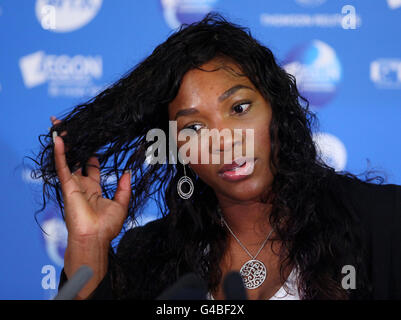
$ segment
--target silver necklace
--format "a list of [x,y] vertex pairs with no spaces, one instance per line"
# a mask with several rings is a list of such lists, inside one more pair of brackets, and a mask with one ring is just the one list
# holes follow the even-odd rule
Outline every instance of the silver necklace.
[[273,229],[269,232],[267,237],[254,257],[241,242],[231,229],[225,220],[221,212],[220,206],[218,207],[218,211],[220,215],[222,223],[226,226],[229,231],[239,244],[250,257],[251,259],[244,263],[240,270],[240,273],[242,277],[244,282],[244,286],[248,289],[255,289],[259,287],[265,280],[267,276],[267,270],[263,262],[256,259],[259,254],[266,244],[272,233]]

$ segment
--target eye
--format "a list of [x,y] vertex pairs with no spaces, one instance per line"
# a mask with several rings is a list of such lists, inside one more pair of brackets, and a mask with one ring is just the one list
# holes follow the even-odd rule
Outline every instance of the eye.
[[191,124],[193,125],[189,125],[183,128],[184,129],[191,129],[195,131],[201,130],[200,129],[200,128],[196,129],[196,126],[200,126],[201,127],[201,125],[199,124]]
[[251,102],[247,101],[233,106],[232,109],[234,113],[239,114],[243,114],[247,112],[251,106]]

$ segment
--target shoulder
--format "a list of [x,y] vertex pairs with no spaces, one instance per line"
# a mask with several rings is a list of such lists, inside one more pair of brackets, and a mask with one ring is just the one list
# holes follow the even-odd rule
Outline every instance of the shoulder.
[[347,212],[366,233],[369,243],[378,250],[384,246],[390,246],[391,243],[395,243],[395,237],[401,234],[401,186],[394,184],[377,184],[367,182],[340,174],[333,174],[327,181],[323,204],[323,210],[331,210],[332,206],[336,207],[336,211]]
[[401,186],[394,184],[378,184],[366,182],[339,174],[335,174],[328,178],[326,185],[326,192],[324,192],[323,210],[331,210],[334,206],[336,214],[346,214],[354,219],[358,228],[354,228],[355,232],[362,230],[363,242],[366,246],[368,257],[368,264],[373,290],[373,297],[376,299],[401,299],[401,278],[399,271],[401,268]]
[[167,217],[163,217],[158,219],[153,220],[145,224],[140,226],[136,226],[127,230],[124,234],[119,243],[118,248],[119,252],[121,250],[126,251],[130,247],[132,247],[139,243],[141,248],[145,247],[149,243],[156,245],[159,239],[164,236],[167,232]]
[[328,180],[327,187],[332,197],[335,197],[353,208],[360,218],[367,222],[373,223],[377,219],[389,221],[393,219],[397,216],[401,217],[401,186],[394,184],[379,184],[371,183],[339,174],[333,174]]

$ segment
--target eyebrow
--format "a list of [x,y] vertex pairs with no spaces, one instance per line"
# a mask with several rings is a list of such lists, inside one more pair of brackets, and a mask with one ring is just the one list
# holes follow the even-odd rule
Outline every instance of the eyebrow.
[[[241,89],[249,89],[253,91],[255,91],[254,89],[248,86],[240,84],[238,84],[225,91],[225,92],[218,97],[218,102],[220,102],[220,103],[232,95],[236,92]],[[185,116],[200,113],[198,112],[200,111],[195,108],[191,108],[187,109],[183,109],[178,111],[175,116],[175,121],[178,117],[182,116]]]

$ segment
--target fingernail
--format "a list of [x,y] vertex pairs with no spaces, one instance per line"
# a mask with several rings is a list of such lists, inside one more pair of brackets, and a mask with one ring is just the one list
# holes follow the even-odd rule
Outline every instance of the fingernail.
[[57,131],[53,131],[52,138],[53,136],[53,142],[55,145],[55,138],[57,135]]
[[124,174],[129,173],[131,176],[131,169],[128,169],[124,171]]

